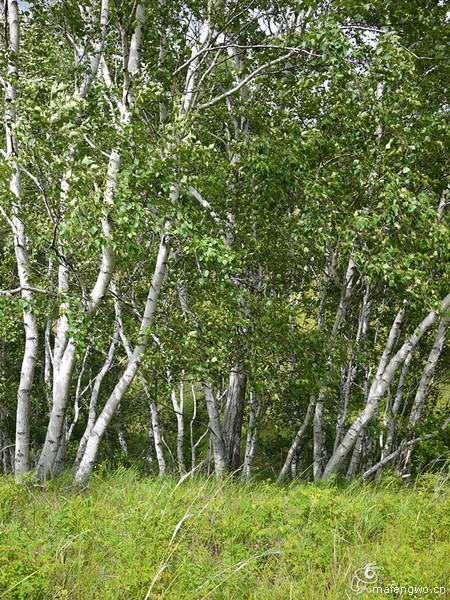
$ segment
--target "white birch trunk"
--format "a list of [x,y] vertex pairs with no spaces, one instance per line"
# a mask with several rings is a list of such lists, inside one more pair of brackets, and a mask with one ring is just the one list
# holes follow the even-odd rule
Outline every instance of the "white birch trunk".
[[154,442],[153,425],[152,427],[151,415],[148,429],[147,442],[147,449],[145,461],[145,475],[150,476],[154,459],[155,451]]
[[126,440],[124,429],[121,409],[121,405],[119,404],[115,412],[117,429],[119,444],[124,455],[127,456],[128,454],[128,446]]
[[104,363],[101,369],[95,378],[90,399],[87,424],[84,432],[79,444],[76,457],[74,464],[74,471],[78,468],[85,450],[87,441],[90,431],[94,424],[96,419],[98,398],[101,384],[108,371],[110,370],[114,357],[118,341],[119,333],[117,326],[113,335],[108,353]]
[[177,457],[178,467],[180,474],[184,474],[186,472],[186,468],[184,458],[184,418],[183,414],[184,406],[184,372],[182,375],[180,386],[180,400],[178,403],[177,393],[171,372],[170,367],[167,367],[167,373],[168,381],[171,388],[171,399],[177,422]]
[[90,432],[83,457],[75,476],[75,481],[79,483],[87,479],[92,472],[101,441],[110,422],[120,402],[133,381],[139,369],[143,356],[148,344],[149,330],[153,323],[155,315],[157,304],[166,270],[169,253],[169,238],[164,235],[161,242],[156,264],[139,333],[140,340],[136,346],[125,370]]
[[[388,362],[389,357],[394,341],[397,337],[404,312],[403,308],[397,316],[391,329],[389,337],[378,368],[376,376],[372,384],[366,406],[349,429],[343,440],[326,465],[322,478],[326,481],[331,474],[339,473],[340,468],[351,450],[356,440],[375,413],[385,393],[388,386],[392,381],[396,372],[408,355],[416,346],[424,334],[436,321],[439,315],[439,311],[432,311],[420,324],[411,336]],[[442,303],[440,312],[446,312],[450,305],[450,293]]]
[[164,444],[163,441],[159,419],[156,398],[151,398],[151,414],[154,442],[160,476],[165,476],[167,471],[167,467],[163,449]]
[[236,471],[240,465],[240,443],[242,427],[244,406],[247,378],[246,374],[241,372],[241,368],[238,364],[230,373],[226,404],[223,422],[222,432],[228,466],[232,471]]
[[[193,402],[194,406],[193,413],[190,423],[190,432],[191,454],[191,472],[193,477],[197,465],[196,460],[196,452],[198,447],[202,441],[209,433],[208,427],[205,432],[201,435],[197,442],[194,441],[194,424],[196,420],[197,414],[197,401],[194,382],[192,384],[192,390]],[[206,458],[206,463],[208,460]]]
[[348,470],[345,477],[347,481],[351,481],[355,475],[362,456],[363,446],[366,431],[364,427],[359,434],[354,446]]
[[323,417],[324,407],[322,402],[317,402],[315,409],[313,424],[313,466],[314,480],[318,481],[322,475],[323,469],[323,447],[324,443],[323,434]]
[[252,470],[258,436],[263,409],[263,399],[258,403],[257,393],[252,389],[250,391],[250,411],[244,462],[242,472],[242,481],[249,481],[252,476]]
[[414,428],[420,419],[423,407],[426,400],[430,382],[435,372],[437,363],[444,347],[446,339],[447,329],[450,322],[450,317],[445,317],[441,319],[435,338],[434,343],[424,368],[422,374],[412,407],[409,422],[409,427]]
[[215,472],[217,477],[222,476],[226,471],[227,466],[225,445],[223,438],[219,412],[213,387],[208,383],[204,382],[203,385],[209,420],[210,430],[210,437],[214,458]]
[[52,321],[47,318],[44,336],[44,381],[47,401],[49,412],[51,412],[52,400],[52,369],[53,359],[51,349],[51,335]]
[[371,311],[370,286],[367,284],[365,294],[363,300],[362,305],[355,342],[355,348],[352,352],[347,369],[346,377],[342,387],[341,398],[338,413],[336,427],[336,434],[334,442],[333,452],[336,450],[342,440],[344,430],[344,426],[347,415],[351,389],[358,371],[357,355],[360,350],[361,342],[365,339],[369,326]]
[[285,478],[289,472],[292,461],[300,443],[305,433],[307,428],[310,424],[313,417],[315,406],[315,400],[312,398],[308,406],[304,420],[296,436],[293,441],[289,450],[284,464],[276,481],[278,486]]
[[[381,460],[382,462],[386,456],[390,454],[395,433],[396,417],[400,408],[403,398],[403,393],[412,358],[412,353],[410,352],[406,358],[401,371],[397,386],[396,395],[392,407],[388,427],[387,437],[382,449]],[[379,473],[381,473],[382,466],[381,465]]]
[[16,101],[17,97],[16,83],[19,78],[20,28],[18,4],[17,0],[8,0],[7,7],[9,34],[8,78],[6,82],[5,99],[6,158],[12,163],[13,173],[10,183],[10,190],[12,194],[12,217],[11,221],[13,233],[14,247],[22,299],[26,304],[23,310],[23,320],[25,332],[25,347],[23,357],[17,397],[15,451],[15,474],[19,477],[29,471],[30,465],[29,457],[30,447],[30,399],[38,347],[38,330],[36,316],[32,313],[33,293],[25,288],[30,288],[29,273],[29,260],[25,230],[25,225],[21,215],[22,205],[21,175],[18,159],[19,153],[17,140],[14,131],[17,113]]
[[[435,338],[434,343],[424,368],[422,374],[416,393],[410,415],[408,426],[408,430],[414,430],[420,420],[423,408],[426,401],[431,381],[436,369],[436,365],[445,344],[446,338],[447,328],[450,321],[450,317],[445,317],[441,319]],[[414,444],[410,444],[399,462],[403,464],[402,470],[404,473],[411,461],[412,454],[414,449]]]
[[[163,449],[163,442],[157,407],[157,395],[156,376],[155,378],[154,393],[151,393],[149,385],[145,377],[141,375],[141,383],[147,398],[150,404],[151,414],[151,436],[153,440],[159,468],[159,472],[162,477],[166,474],[166,462]],[[133,350],[129,341],[125,334],[122,320],[120,303],[119,303],[115,284],[112,282],[110,287],[114,295],[114,300],[116,320],[121,339],[129,360],[131,360],[133,355]]]

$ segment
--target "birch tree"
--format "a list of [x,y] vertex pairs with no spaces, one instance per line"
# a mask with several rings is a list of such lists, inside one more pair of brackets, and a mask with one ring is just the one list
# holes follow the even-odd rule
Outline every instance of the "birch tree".
[[[6,446],[16,416],[16,474],[30,469],[30,424],[45,438],[37,463],[38,478],[46,479],[61,468],[67,441],[75,460],[77,482],[90,476],[109,425],[119,405],[126,424],[127,399],[144,395],[151,410],[152,438],[161,474],[169,469],[164,453],[177,455],[179,471],[190,469],[183,413],[192,418],[190,432],[192,469],[207,453],[201,442],[209,435],[217,475],[241,468],[241,432],[247,437],[243,477],[248,480],[267,427],[278,433],[284,454],[273,467],[280,479],[298,472],[297,461],[318,480],[339,473],[375,473],[406,454],[401,436],[406,425],[408,442],[419,439],[427,393],[446,348],[448,273],[447,157],[448,126],[442,85],[448,69],[439,35],[447,17],[439,3],[429,7],[421,25],[409,7],[378,2],[371,9],[348,2],[284,3],[179,3],[163,0],[157,3],[31,3],[30,14],[22,19],[15,2],[5,3],[6,51],[0,58],[6,120],[2,154],[0,248],[1,389],[6,391],[0,403],[2,445]],[[195,408],[191,409],[187,385],[182,401],[175,393],[183,379],[194,384]],[[410,404],[403,401],[416,383],[419,387]],[[179,434],[169,438],[168,421]],[[136,414],[139,424],[151,416]]]

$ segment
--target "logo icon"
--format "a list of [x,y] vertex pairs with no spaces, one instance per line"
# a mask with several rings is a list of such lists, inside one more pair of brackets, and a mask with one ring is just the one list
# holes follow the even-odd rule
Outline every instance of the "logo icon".
[[376,583],[378,579],[378,570],[383,570],[383,567],[377,566],[375,562],[371,562],[364,567],[357,570],[352,580],[351,589],[358,594],[359,594],[368,589],[367,586],[372,585]]

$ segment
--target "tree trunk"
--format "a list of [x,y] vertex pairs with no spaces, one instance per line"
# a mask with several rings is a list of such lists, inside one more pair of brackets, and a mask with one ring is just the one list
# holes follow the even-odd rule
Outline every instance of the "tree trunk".
[[[395,355],[388,361],[391,350],[397,337],[404,314],[403,307],[399,312],[390,331],[389,337],[374,380],[369,393],[367,405],[357,418],[349,429],[343,440],[326,465],[322,478],[326,480],[332,474],[338,473],[341,466],[351,450],[361,432],[367,425],[375,413],[388,386],[393,379],[397,370],[404,361],[409,353],[414,349],[424,334],[436,321],[440,313],[434,310],[423,320],[410,337],[401,347]],[[446,312],[450,305],[450,293],[442,303],[440,312]]]
[[245,454],[244,463],[242,471],[242,477],[243,481],[250,481],[252,474],[252,470],[258,436],[263,409],[263,397],[258,403],[258,396],[254,389],[250,389],[250,411]]
[[277,479],[276,483],[278,485],[284,480],[288,473],[294,456],[300,443],[307,428],[311,422],[314,412],[315,404],[315,400],[316,399],[312,398],[308,406],[304,420],[301,427],[298,432],[288,452],[285,462]]
[[247,377],[245,374],[240,371],[239,366],[236,366],[230,373],[226,404],[223,422],[223,437],[225,448],[228,467],[231,471],[236,471],[240,466],[240,443],[242,427]]
[[162,285],[167,268],[167,262],[169,254],[169,239],[166,235],[162,237],[154,273],[149,292],[145,309],[138,336],[140,340],[135,348],[126,368],[90,432],[83,457],[75,476],[75,481],[80,483],[87,479],[92,472],[100,444],[104,434],[120,402],[133,381],[139,369],[145,351],[148,345],[149,330],[153,324],[157,305]]
[[208,383],[204,382],[203,385],[208,414],[212,448],[214,457],[215,472],[217,477],[221,476],[225,473],[227,468],[226,451],[220,420],[220,416],[213,387]]
[[314,434],[313,441],[313,466],[314,480],[318,481],[321,477],[323,470],[323,455],[324,457],[323,448],[324,444],[323,433],[323,419],[324,407],[322,402],[317,402],[315,409],[313,425],[314,425],[313,430]]
[[154,462],[155,448],[155,440],[154,436],[151,415],[150,420],[148,428],[147,445],[147,450],[145,460],[145,473],[148,477],[151,474],[153,462]]
[[75,472],[78,468],[85,450],[88,437],[93,426],[94,425],[97,413],[97,406],[100,388],[104,378],[111,367],[114,357],[118,341],[119,333],[118,326],[116,325],[107,356],[105,361],[101,369],[95,378],[90,400],[87,425],[79,444],[75,461],[73,467]]
[[165,476],[167,469],[166,462],[163,450],[163,442],[159,420],[157,405],[155,397],[151,402],[151,408],[152,424],[154,439],[155,448],[159,470],[160,476]]
[[391,452],[392,446],[394,439],[396,423],[396,417],[400,408],[403,398],[404,387],[409,370],[412,358],[412,353],[409,353],[405,360],[402,368],[397,386],[396,395],[391,410],[386,439],[382,449],[381,458],[381,465],[379,468],[377,475],[380,476],[384,468],[383,461]]
[[117,429],[119,444],[121,448],[122,453],[126,456],[128,455],[128,447],[125,436],[122,415],[121,407],[119,403],[115,414],[116,420]]
[[18,158],[19,154],[18,143],[14,130],[17,117],[17,94],[16,83],[19,78],[20,26],[18,4],[17,0],[8,0],[6,10],[8,19],[9,35],[9,41],[7,61],[8,65],[8,79],[5,86],[5,112],[6,158],[12,164],[13,172],[10,182],[10,189],[12,196],[12,219],[8,220],[12,228],[15,254],[22,299],[24,303],[23,314],[23,320],[25,332],[25,346],[22,364],[17,397],[15,449],[15,475],[19,477],[30,470],[30,401],[34,372],[38,349],[38,331],[36,315],[32,313],[33,293],[27,289],[30,285],[29,276],[29,260],[24,222],[21,215],[22,207],[22,188],[21,175]]
[[171,373],[170,368],[168,368],[167,371],[169,384],[171,387],[171,398],[173,407],[177,421],[177,457],[178,467],[180,474],[184,474],[186,470],[184,459],[184,419],[183,415],[184,403],[184,373],[183,373],[180,385],[180,402],[178,402],[176,390]]
[[434,343],[424,368],[422,374],[412,407],[409,422],[409,428],[414,428],[420,419],[423,407],[426,400],[430,382],[435,372],[437,363],[445,344],[446,338],[447,328],[450,322],[450,317],[445,317],[441,319],[435,338]]

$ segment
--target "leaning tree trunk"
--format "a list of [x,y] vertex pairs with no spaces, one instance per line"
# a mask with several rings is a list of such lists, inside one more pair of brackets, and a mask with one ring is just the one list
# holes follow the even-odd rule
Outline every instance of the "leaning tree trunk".
[[383,463],[384,459],[390,454],[394,440],[397,415],[400,409],[404,394],[404,389],[412,358],[412,353],[409,353],[405,360],[398,380],[395,398],[391,408],[387,433],[385,443],[383,444],[380,462],[382,463],[377,472],[377,478],[381,477],[385,463]]
[[414,428],[420,419],[423,408],[426,400],[431,380],[435,372],[437,363],[444,347],[446,339],[447,329],[450,322],[450,317],[445,317],[441,319],[435,338],[434,343],[422,373],[411,411],[409,423],[409,428]]
[[133,381],[140,367],[144,353],[148,345],[149,332],[154,320],[157,304],[166,272],[169,253],[169,237],[164,235],[161,241],[154,274],[150,287],[146,305],[138,336],[139,341],[135,348],[126,368],[96,421],[90,432],[83,457],[75,476],[75,481],[79,483],[87,479],[93,470],[101,441],[112,418],[123,397]]
[[441,313],[446,312],[450,306],[450,293],[442,302],[440,311],[431,311],[419,325],[411,336],[404,343],[395,355],[389,361],[389,356],[397,337],[404,314],[404,307],[400,310],[391,329],[387,343],[375,378],[371,386],[366,407],[358,416],[345,435],[343,440],[326,465],[322,478],[326,480],[333,474],[337,474],[355,443],[358,437],[367,425],[377,410],[388,386],[392,381],[398,369],[408,355],[416,346],[424,334],[436,321]]
[[[431,381],[436,369],[437,362],[441,354],[445,344],[448,325],[450,322],[450,317],[445,317],[441,319],[436,335],[433,346],[423,370],[421,378],[416,393],[410,415],[408,427],[409,431],[414,431],[421,418],[423,408],[427,398]],[[403,462],[403,472],[407,469],[410,462],[414,448],[414,444],[411,444],[404,452],[399,462]]]
[[277,479],[276,483],[279,485],[286,477],[290,469],[292,461],[302,439],[307,429],[310,424],[313,417],[315,406],[315,398],[312,398],[308,406],[305,417],[301,426],[296,436],[293,441],[289,450],[284,464]]

